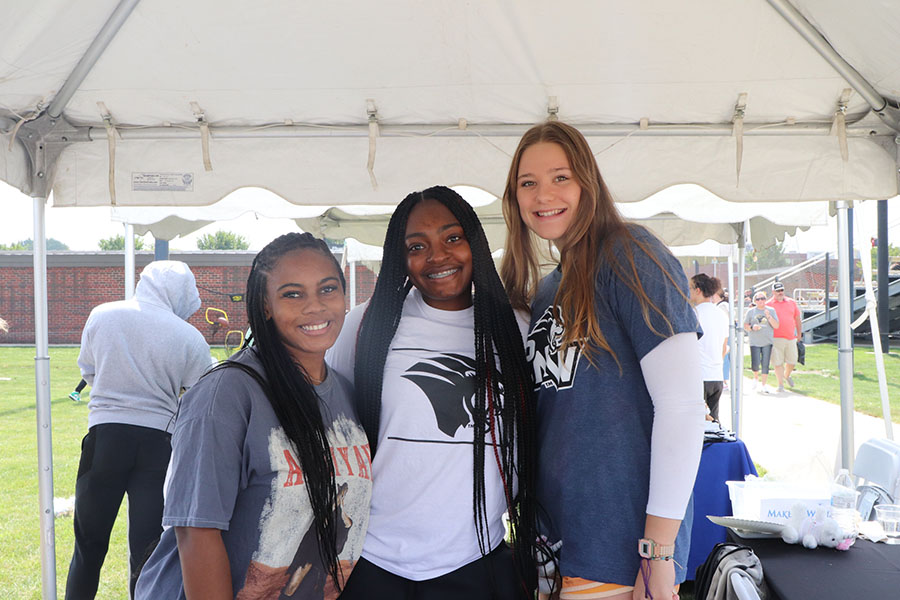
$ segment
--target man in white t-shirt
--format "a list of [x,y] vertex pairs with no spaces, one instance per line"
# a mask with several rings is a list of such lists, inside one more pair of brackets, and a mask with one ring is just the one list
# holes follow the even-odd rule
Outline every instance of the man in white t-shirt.
[[728,316],[713,303],[713,299],[720,286],[719,281],[701,273],[692,277],[690,281],[690,302],[695,308],[704,335],[699,340],[701,352],[700,360],[701,372],[704,382],[704,396],[712,418],[718,422],[718,406],[723,387],[723,359],[728,349],[727,342],[729,331]]

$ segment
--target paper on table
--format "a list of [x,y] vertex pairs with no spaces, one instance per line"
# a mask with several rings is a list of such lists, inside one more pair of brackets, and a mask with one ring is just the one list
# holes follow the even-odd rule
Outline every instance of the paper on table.
[[862,521],[859,526],[859,536],[874,542],[882,541],[888,539],[881,524],[877,521]]

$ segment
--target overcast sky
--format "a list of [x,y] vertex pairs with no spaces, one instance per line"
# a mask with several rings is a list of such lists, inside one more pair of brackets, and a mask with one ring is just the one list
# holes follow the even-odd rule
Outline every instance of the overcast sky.
[[[124,224],[111,220],[109,207],[56,208],[48,205],[46,212],[46,237],[59,240],[75,251],[98,251],[98,240],[124,233]],[[298,230],[293,220],[268,218],[249,213],[235,219],[214,223],[182,238],[176,238],[170,242],[170,250],[196,250],[197,237],[222,229],[242,235],[250,244],[250,249],[258,250],[280,234]],[[3,212],[0,222],[0,243],[9,244],[33,237],[33,204],[30,198],[0,181],[0,202]],[[836,218],[831,218],[828,226],[814,227],[787,240],[785,250],[804,252],[833,251],[836,246]],[[889,201],[889,242],[900,246],[900,198]],[[875,236],[877,219],[874,201],[861,204],[855,212],[862,225],[871,228],[871,235]],[[152,235],[145,236],[146,243],[152,243]],[[485,203],[484,195],[475,203]],[[271,202],[286,202],[279,199]]]

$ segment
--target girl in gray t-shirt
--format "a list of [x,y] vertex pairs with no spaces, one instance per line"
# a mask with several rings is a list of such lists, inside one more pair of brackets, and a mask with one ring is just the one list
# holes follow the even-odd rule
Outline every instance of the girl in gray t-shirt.
[[371,463],[367,438],[354,409],[351,383],[327,367],[324,357],[344,324],[345,284],[342,271],[325,243],[308,234],[290,233],[271,242],[255,257],[247,285],[247,311],[253,338],[238,354],[216,367],[185,395],[176,421],[163,525],[169,526],[141,573],[135,596],[138,600],[226,597],[246,599],[287,598],[294,600],[335,600],[360,555],[368,521],[371,490]]
[[751,355],[751,368],[754,374],[755,386],[764,393],[769,393],[766,385],[769,369],[769,365],[774,335],[774,331],[779,325],[776,313],[772,308],[766,306],[766,293],[760,290],[753,297],[753,306],[747,311],[744,322],[744,329],[748,331]]

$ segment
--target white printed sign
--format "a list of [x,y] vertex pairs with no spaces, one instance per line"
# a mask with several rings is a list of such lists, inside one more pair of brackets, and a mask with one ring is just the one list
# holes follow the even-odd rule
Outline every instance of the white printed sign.
[[777,499],[762,499],[760,503],[760,514],[759,519],[767,522],[785,524],[791,519],[793,507],[798,504],[802,504],[806,512],[806,516],[813,516],[818,508],[825,508],[828,516],[830,516],[830,499],[801,499],[779,498]]
[[147,172],[132,172],[132,191],[163,191],[192,192],[194,178],[193,173],[169,173]]

